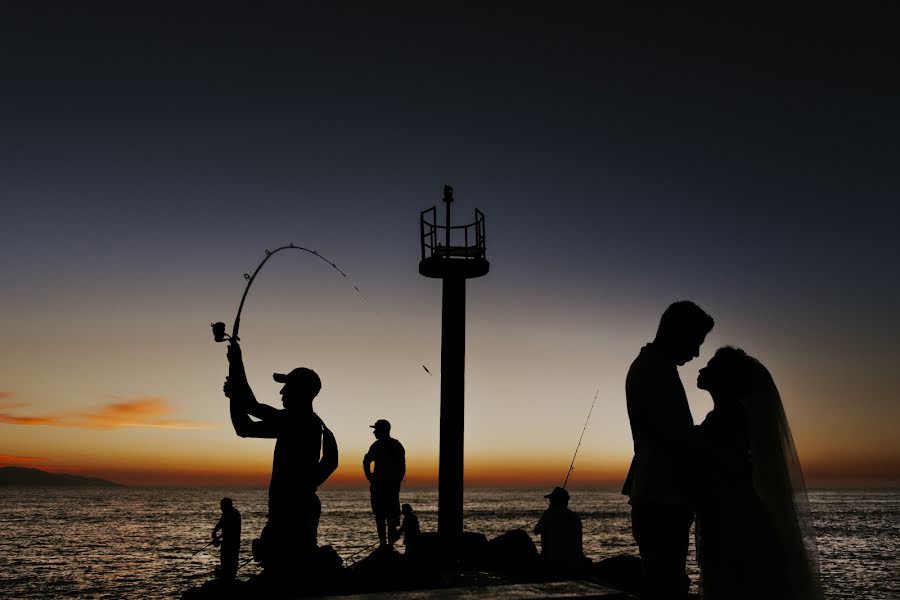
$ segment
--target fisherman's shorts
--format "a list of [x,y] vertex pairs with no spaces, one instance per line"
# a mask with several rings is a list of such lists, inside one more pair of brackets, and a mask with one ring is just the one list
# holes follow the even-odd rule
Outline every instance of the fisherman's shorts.
[[400,515],[399,486],[386,489],[382,488],[377,488],[373,486],[370,490],[371,494],[371,502],[372,510],[376,518],[386,518],[399,520]]

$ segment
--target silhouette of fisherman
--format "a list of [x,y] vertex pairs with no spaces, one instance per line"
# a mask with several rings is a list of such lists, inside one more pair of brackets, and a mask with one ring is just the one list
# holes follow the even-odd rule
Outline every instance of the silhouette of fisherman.
[[220,500],[221,515],[212,532],[213,545],[220,548],[220,565],[216,568],[218,578],[226,583],[234,580],[237,573],[240,548],[241,528],[241,514],[234,506],[231,498],[225,497]]
[[280,389],[284,410],[258,403],[246,379],[239,344],[233,343],[228,347],[229,373],[223,389],[230,402],[231,419],[236,433],[241,437],[276,438],[268,500],[268,518],[259,540],[254,540],[253,551],[255,560],[284,574],[293,573],[299,562],[310,560],[317,547],[317,530],[322,505],[315,491],[337,467],[338,451],[334,436],[312,409],[312,403],[322,387],[318,374],[307,368],[297,368],[286,374],[274,374],[272,379],[285,385]]
[[699,348],[714,325],[714,319],[690,301],[680,301],[669,306],[662,315],[655,339],[643,347],[631,366],[626,379],[626,399],[634,446],[634,455],[622,492],[630,497],[633,536],[639,546],[643,575],[643,598],[673,600],[686,598],[691,583],[685,571],[690,531],[694,516],[696,466],[694,457],[696,444],[694,423],[677,369],[699,355]]
[[403,536],[405,551],[407,555],[415,554],[421,533],[420,524],[417,516],[410,504],[405,503],[401,507],[401,513],[403,516],[402,524],[397,532],[397,539]]
[[584,555],[583,548],[582,521],[568,506],[570,497],[568,492],[560,487],[555,487],[546,497],[549,501],[549,506],[535,526],[534,533],[541,536],[541,557],[552,570],[558,572],[574,572],[584,568],[589,561]]
[[[382,548],[390,547],[397,538],[396,530],[399,525],[400,510],[399,495],[400,487],[405,475],[405,450],[399,441],[390,437],[391,424],[386,420],[380,419],[370,426],[376,439],[363,459],[363,470],[370,484],[371,504],[375,519],[380,544]],[[373,462],[375,463],[374,471],[370,468]]]

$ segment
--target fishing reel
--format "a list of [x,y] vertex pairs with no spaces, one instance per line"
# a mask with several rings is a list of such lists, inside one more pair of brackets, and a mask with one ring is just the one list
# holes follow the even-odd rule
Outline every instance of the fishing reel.
[[235,342],[239,339],[226,333],[226,327],[225,323],[221,322],[211,323],[214,340],[216,342],[224,342],[226,341]]

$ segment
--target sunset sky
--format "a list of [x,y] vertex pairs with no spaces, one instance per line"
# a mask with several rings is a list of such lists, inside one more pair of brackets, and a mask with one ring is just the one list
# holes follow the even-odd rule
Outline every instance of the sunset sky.
[[779,386],[801,459],[812,485],[900,483],[900,235],[900,121],[895,66],[887,57],[897,37],[877,15],[829,13],[780,14],[643,12],[598,4],[552,4],[296,3],[290,12],[221,3],[213,10],[109,2],[57,3],[0,8],[0,341],[0,463],[104,477],[135,485],[265,485],[269,475],[273,441],[239,439],[231,428],[221,386],[227,370],[224,344],[213,343],[209,322],[233,320],[245,279],[268,250],[291,242],[320,251],[350,276],[345,280],[324,263],[301,253],[281,253],[267,264],[249,295],[240,330],[249,377],[259,399],[280,406],[271,373],[309,365],[324,381],[315,409],[337,435],[342,463],[330,485],[362,483],[362,457],[373,439],[368,424],[385,417],[407,449],[410,485],[434,483],[437,463],[440,360],[440,282],[418,276],[418,212],[440,202],[443,184],[454,185],[459,219],[484,211],[491,273],[468,285],[466,440],[467,481],[472,485],[559,484],[564,478],[595,391],[600,391],[570,485],[620,484],[632,454],[624,394],[624,374],[669,302],[692,298],[718,322],[698,358],[680,370],[697,424],[713,405],[695,385],[698,370],[722,344],[740,346],[768,366]]

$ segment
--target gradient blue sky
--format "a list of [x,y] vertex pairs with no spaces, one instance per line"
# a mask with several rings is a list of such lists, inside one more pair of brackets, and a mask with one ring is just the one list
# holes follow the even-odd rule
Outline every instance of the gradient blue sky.
[[418,276],[418,213],[439,201],[443,183],[455,186],[457,215],[485,211],[492,272],[469,285],[467,455],[472,480],[550,481],[563,476],[595,390],[601,392],[576,473],[585,483],[618,480],[631,454],[623,388],[624,372],[669,302],[690,297],[718,320],[700,358],[681,370],[697,423],[712,405],[694,386],[697,371],[720,344],[740,345],[767,364],[777,378],[806,468],[822,481],[900,478],[900,400],[897,241],[900,141],[895,74],[887,57],[895,38],[877,14],[827,12],[762,14],[720,8],[717,14],[577,5],[301,3],[275,9],[228,3],[189,8],[149,5],[40,3],[2,9],[0,128],[0,265],[3,273],[0,362],[0,456],[8,462],[104,474],[133,482],[261,481],[267,477],[271,443],[239,440],[231,432],[220,391],[225,349],[210,340],[208,322],[232,319],[247,273],[268,249],[290,242],[317,249],[337,263],[366,294],[366,302],[326,266],[301,256],[278,256],[263,271],[246,308],[242,332],[250,375],[261,399],[277,399],[270,373],[305,363],[321,372],[325,386],[316,408],[339,435],[343,480],[354,481],[375,418],[388,417],[410,452],[412,479],[428,482],[437,456],[440,283]]

